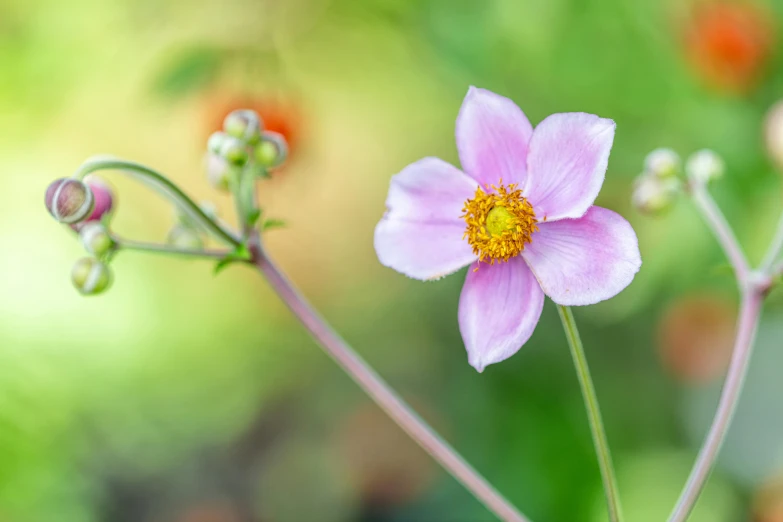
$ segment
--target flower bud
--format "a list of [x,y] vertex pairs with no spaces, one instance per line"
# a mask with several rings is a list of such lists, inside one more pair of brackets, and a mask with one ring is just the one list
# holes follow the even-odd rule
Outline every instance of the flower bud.
[[723,160],[718,154],[711,150],[707,149],[703,149],[694,153],[688,158],[685,169],[688,176],[692,181],[705,184],[722,176],[725,168]]
[[783,169],[783,101],[779,101],[768,112],[765,120],[764,131],[765,144],[768,152],[779,169]]
[[288,146],[285,137],[277,132],[265,131],[262,135],[262,140],[255,148],[254,155],[257,162],[261,165],[268,168],[276,168],[282,165],[286,160],[288,153]]
[[222,143],[220,151],[220,156],[233,165],[240,166],[244,165],[248,158],[247,145],[239,139],[234,137],[228,136]]
[[110,285],[112,281],[112,274],[108,266],[97,259],[90,257],[86,257],[77,261],[72,269],[71,278],[74,286],[82,295],[96,295],[106,290]]
[[221,131],[217,131],[212,134],[208,139],[207,144],[207,150],[214,154],[219,154],[221,150],[223,143],[227,137],[227,134]]
[[633,205],[642,213],[653,215],[658,215],[663,213],[672,208],[680,191],[681,185],[679,180],[675,178],[668,178],[662,179],[650,173],[645,173],[640,176],[635,183],[632,199]]
[[88,217],[93,209],[95,199],[91,190],[82,181],[71,178],[61,178],[51,183],[46,191],[45,202],[47,209],[56,220],[62,223],[71,224],[82,221]]
[[229,135],[239,139],[248,144],[255,145],[261,140],[261,122],[259,116],[254,111],[246,109],[242,109],[233,111],[227,115],[224,121],[224,130]]
[[97,257],[101,257],[110,251],[114,247],[114,242],[105,225],[97,221],[92,221],[84,224],[79,231],[81,241],[86,251],[91,254]]
[[645,160],[645,171],[660,178],[664,178],[676,176],[680,169],[681,164],[681,160],[678,154],[671,149],[665,148],[660,148],[654,150],[648,154]]
[[104,183],[97,179],[88,179],[87,184],[93,194],[95,202],[93,211],[87,219],[89,221],[99,220],[105,215],[113,210],[114,202],[113,194],[110,188]]
[[177,225],[172,228],[167,237],[167,242],[169,245],[184,249],[193,250],[199,250],[203,248],[203,241],[200,234],[192,228],[185,225]]
[[207,178],[209,182],[215,189],[223,191],[228,191],[230,187],[231,179],[235,174],[235,167],[232,167],[222,156],[209,152],[205,158]]

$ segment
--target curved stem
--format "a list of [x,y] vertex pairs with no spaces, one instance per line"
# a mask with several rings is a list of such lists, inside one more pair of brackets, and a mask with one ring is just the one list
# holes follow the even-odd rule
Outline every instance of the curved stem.
[[738,281],[745,281],[750,271],[749,264],[735,235],[724,216],[703,184],[693,183],[690,185],[692,197],[702,213],[705,220],[723,249],[736,274]]
[[741,391],[751,355],[754,340],[759,320],[763,296],[757,289],[753,288],[744,292],[742,300],[734,350],[714,419],[683,491],[670,517],[668,522],[684,522],[691,512],[709,476],[732,419]]
[[114,238],[118,250],[131,250],[148,252],[152,253],[169,254],[179,255],[188,257],[210,259],[223,259],[231,253],[231,250],[190,249],[167,245],[122,239],[115,236]]
[[566,335],[571,352],[581,388],[602,478],[610,522],[619,522],[623,519],[620,503],[616,478],[606,435],[595,390],[578,330],[570,307],[558,305],[558,310]]
[[770,271],[778,257],[783,251],[783,214],[782,214],[774,237],[761,264],[760,270],[766,273]]
[[253,257],[252,263],[264,276],[279,296],[324,349],[379,406],[413,439],[481,502],[501,520],[508,522],[528,522],[527,518],[520,513],[448,444],[427,425],[389,386],[323,319],[263,252],[256,233],[255,239],[250,246]]
[[88,160],[82,164],[73,177],[82,179],[89,174],[101,170],[118,170],[137,175],[142,179],[151,183],[160,189],[209,232],[217,238],[229,245],[236,247],[240,244],[240,240],[235,234],[220,223],[211,218],[188,196],[178,187],[163,175],[151,168],[138,163],[120,159],[109,158]]

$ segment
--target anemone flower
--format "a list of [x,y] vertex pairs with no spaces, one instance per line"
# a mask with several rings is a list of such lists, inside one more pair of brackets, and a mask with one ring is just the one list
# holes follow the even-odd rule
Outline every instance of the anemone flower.
[[480,88],[470,87],[456,121],[456,142],[463,171],[437,158],[425,158],[410,165],[392,178],[384,216],[375,229],[375,248],[381,263],[417,280],[435,280],[470,265],[459,303],[458,320],[470,364],[479,371],[514,354],[531,336],[540,317],[545,295],[560,305],[589,305],[613,297],[629,285],[642,264],[636,236],[630,224],[616,213],[593,205],[602,185],[614,136],[615,122],[585,113],[552,114],[534,129],[522,111],[511,100]]

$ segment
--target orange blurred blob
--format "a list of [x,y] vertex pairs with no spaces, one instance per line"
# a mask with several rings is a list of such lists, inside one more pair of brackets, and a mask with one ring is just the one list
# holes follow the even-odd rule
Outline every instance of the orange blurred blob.
[[658,334],[659,355],[665,368],[678,379],[688,384],[701,384],[722,376],[728,365],[733,347],[736,316],[736,306],[729,301],[713,295],[698,295],[684,297],[669,307],[660,321]]
[[[377,506],[388,506],[399,505],[411,501],[424,492],[432,484],[437,468],[432,459],[377,407],[373,404],[363,404],[343,422],[337,434],[337,448],[350,474],[353,482],[366,504]],[[416,411],[422,411],[417,403]]]
[[289,154],[293,155],[301,137],[302,125],[302,116],[299,103],[291,96],[277,93],[255,96],[244,94],[217,93],[209,95],[204,104],[204,143],[214,131],[222,130],[225,117],[232,111],[238,109],[250,109],[256,111],[262,119],[264,129],[280,133],[286,138],[289,148]]
[[242,522],[243,518],[236,508],[227,502],[218,501],[207,502],[189,507],[175,518],[176,522]]
[[775,28],[772,23],[772,14],[757,4],[747,1],[729,2],[731,1],[705,1],[694,7],[685,31],[685,42],[686,52],[698,73],[709,83],[717,88],[735,92],[744,92],[753,86],[758,80],[773,49],[775,41]]
[[752,522],[783,522],[783,477],[779,477],[768,481],[760,487],[754,496],[752,504]]

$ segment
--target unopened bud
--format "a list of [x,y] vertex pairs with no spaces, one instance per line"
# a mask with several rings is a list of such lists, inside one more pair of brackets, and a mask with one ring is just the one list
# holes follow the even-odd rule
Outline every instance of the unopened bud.
[[106,290],[110,285],[112,281],[112,275],[108,266],[97,259],[90,257],[86,257],[77,261],[72,270],[71,276],[73,284],[78,291],[84,295],[96,295]]
[[235,168],[231,165],[222,156],[209,152],[205,158],[207,179],[212,186],[216,189],[224,191],[229,190],[232,177],[235,173]]
[[46,191],[45,202],[47,209],[54,218],[61,223],[72,224],[85,220],[92,212],[95,199],[91,190],[82,181],[71,178],[61,178],[51,183]]
[[203,248],[203,241],[200,234],[197,231],[190,227],[182,225],[177,225],[172,228],[167,237],[167,242],[169,245],[184,249],[193,250],[199,250]]
[[84,224],[95,221],[101,221],[104,216],[108,214],[113,210],[114,202],[114,198],[111,189],[101,181],[97,179],[89,179],[86,183],[93,195],[94,201],[94,206],[92,211],[84,221],[71,225],[74,230],[79,231]]
[[678,173],[681,166],[681,160],[679,155],[671,149],[665,148],[660,148],[654,150],[648,154],[645,160],[645,171],[660,178],[675,177]]
[[779,169],[783,169],[783,101],[779,101],[768,112],[765,120],[764,135],[766,147],[771,157]]
[[661,179],[649,173],[645,173],[640,176],[635,183],[632,198],[633,205],[642,213],[653,215],[658,215],[663,213],[672,208],[681,189],[681,184],[679,180],[675,178],[669,178]]
[[231,136],[228,136],[223,142],[220,152],[220,156],[221,156],[232,165],[241,166],[245,164],[248,158],[248,153],[246,144],[239,139]]
[[86,251],[91,254],[97,257],[101,257],[110,251],[114,246],[114,242],[105,225],[97,221],[86,222],[81,228],[79,232],[81,241]]
[[711,150],[707,149],[703,149],[694,153],[688,158],[685,169],[688,176],[692,181],[705,184],[722,176],[725,168],[723,160],[718,154]]
[[288,145],[284,136],[279,133],[271,131],[265,131],[262,135],[262,140],[255,148],[254,154],[257,162],[264,167],[272,169],[281,166],[287,158],[288,152]]
[[214,154],[219,154],[221,150],[223,143],[227,137],[227,134],[221,131],[217,131],[212,134],[208,139],[207,144],[207,150]]
[[253,145],[259,142],[261,138],[261,121],[257,113],[251,110],[245,109],[233,111],[227,115],[224,121],[224,130],[229,135],[239,139],[248,144]]

